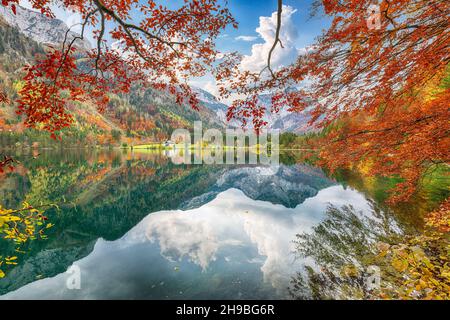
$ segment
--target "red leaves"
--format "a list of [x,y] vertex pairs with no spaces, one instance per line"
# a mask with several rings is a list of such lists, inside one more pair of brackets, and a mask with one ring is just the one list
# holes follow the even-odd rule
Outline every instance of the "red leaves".
[[58,131],[69,126],[73,121],[73,117],[66,111],[66,100],[65,93],[68,91],[72,101],[80,100],[80,92],[75,85],[81,80],[75,76],[75,72],[76,68],[73,56],[69,54],[63,54],[59,51],[55,51],[47,54],[46,58],[35,65],[25,68],[26,76],[24,77],[25,83],[23,87],[19,92],[20,99],[18,101],[18,114],[26,114],[25,125],[31,127],[37,127],[42,124],[44,130],[52,132]]
[[[189,78],[205,75],[215,59],[217,53],[214,46],[214,38],[229,24],[235,23],[229,11],[218,4],[219,0],[184,1],[178,9],[170,9],[151,0],[145,5],[135,0],[86,1],[78,0],[60,0],[56,2],[81,14],[85,24],[94,30],[94,34],[97,39],[96,49],[87,53],[75,52],[71,44],[65,42],[61,53],[56,47],[34,66],[26,68],[25,85],[21,90],[18,102],[18,113],[26,116],[25,125],[31,127],[39,127],[52,133],[52,138],[57,137],[54,133],[73,124],[73,117],[70,109],[74,109],[74,102],[93,101],[101,112],[105,110],[109,102],[108,94],[128,93],[133,83],[138,83],[169,91],[174,95],[178,104],[187,103],[194,109],[198,109],[198,98],[186,84]],[[50,0],[31,0],[33,7],[50,16],[54,15],[49,8]],[[113,50],[104,39],[106,32],[121,45]],[[132,12],[136,6],[143,14],[138,24],[133,24]],[[16,1],[2,0],[3,5]],[[78,62],[75,56],[84,55]]]
[[331,14],[335,9],[338,4],[338,2],[334,0],[322,0],[324,8],[326,14]]
[[9,6],[10,4],[14,5],[14,3],[18,3],[17,0],[2,0],[1,2],[3,6]]
[[268,123],[264,119],[267,109],[267,108],[264,104],[259,101],[259,97],[256,95],[252,95],[254,96],[250,96],[245,100],[235,100],[227,112],[227,120],[229,121],[233,119],[236,119],[240,121],[244,130],[248,123],[247,119],[251,119],[252,128],[258,135],[267,124]]
[[16,4],[18,4],[18,0],[2,0],[1,2],[3,6],[7,7],[10,6],[11,10],[15,16],[17,13],[17,9]]
[[434,228],[443,233],[449,233],[450,231],[450,198],[448,198],[441,204],[440,208],[431,213],[425,218],[427,226]]
[[[228,113],[228,119],[239,119],[245,126],[254,116],[255,129],[261,124],[261,103],[254,97],[269,92],[274,95],[268,110],[278,112],[283,108],[293,111],[301,111],[309,107],[313,122],[319,122],[322,128],[327,128],[328,135],[313,147],[320,146],[322,164],[333,170],[340,167],[355,168],[359,163],[371,163],[370,175],[397,176],[404,180],[397,187],[397,193],[391,201],[404,201],[415,191],[422,175],[429,167],[450,161],[449,112],[450,99],[448,89],[437,89],[437,81],[449,74],[445,70],[450,60],[450,26],[448,22],[450,2],[437,0],[414,2],[406,0],[380,1],[380,25],[369,29],[366,21],[375,10],[370,11],[372,0],[348,0],[340,1],[322,0],[325,11],[333,20],[330,26],[313,46],[293,64],[276,70],[273,78],[266,69],[251,73],[238,67],[242,58],[235,55],[225,59],[216,72],[216,78],[219,83],[221,96],[228,99],[235,93],[246,98],[234,102]],[[430,84],[434,85],[435,94],[430,99],[425,90]],[[288,89],[294,87],[306,87],[302,93],[292,94]]]
[[[50,8],[51,1],[47,0],[30,0],[30,3],[34,9],[40,10],[42,14],[44,14],[49,17],[53,18],[55,16],[54,15]],[[10,6],[11,10],[15,15],[17,13],[17,9],[16,5],[19,4],[19,0],[1,0],[1,4],[6,7]],[[71,5],[73,1],[68,2],[70,1],[65,0],[63,0],[65,6],[69,6]]]
[[[323,117],[318,117],[329,123],[338,117],[341,112],[359,109],[374,111],[382,104],[389,104],[395,97],[405,96],[416,86],[420,87],[431,77],[444,68],[450,59],[450,39],[447,35],[450,31],[448,16],[450,9],[450,3],[436,0],[426,1],[416,4],[406,0],[382,1],[380,8],[381,16],[380,29],[368,30],[366,24],[372,0],[356,0],[334,1],[322,0],[325,10],[333,20],[332,24],[313,46],[292,65],[277,70],[274,78],[267,74],[267,70],[261,70],[260,74],[237,69],[228,61],[216,76],[223,87],[219,90],[223,96],[228,98],[231,91],[242,95],[257,94],[263,92],[277,92],[298,84],[304,80],[314,80],[304,95],[304,100],[313,101],[317,109],[326,113]],[[299,108],[287,104],[287,108],[295,110]],[[414,96],[410,95],[410,99],[404,103],[409,104]]]
[[375,115],[369,115],[362,110],[358,110],[341,117],[329,130],[328,134],[322,141],[315,141],[316,146],[320,146],[321,164],[333,170],[337,168],[349,168],[354,169],[362,164],[368,168],[365,173],[371,176],[397,176],[403,180],[397,185],[389,200],[393,203],[408,200],[416,191],[424,174],[441,164],[446,164],[449,160],[450,140],[448,119],[450,119],[450,87],[435,94],[431,100],[424,91],[417,89],[420,93],[413,104],[406,108],[402,99],[397,99],[397,104],[393,103],[390,108]]
[[[85,72],[78,69],[73,51],[68,52],[54,51],[47,54],[45,58],[34,65],[25,68],[26,74],[24,78],[25,84],[19,93],[20,97],[18,101],[18,114],[26,115],[25,125],[29,127],[40,128],[51,132],[51,138],[58,139],[56,132],[70,126],[73,122],[73,116],[69,110],[73,106],[73,102],[83,102],[87,100],[95,102],[99,111],[104,111],[109,101],[108,92],[128,92],[131,82],[142,78],[143,74],[129,68],[127,64],[114,52],[106,52],[97,62],[97,69]],[[131,76],[127,72],[132,72]]]
[[14,162],[16,162],[12,157],[8,156],[4,155],[6,156],[3,156],[3,160],[0,161],[0,173],[3,173],[5,167],[8,167],[10,171],[14,171],[14,165],[13,167]]

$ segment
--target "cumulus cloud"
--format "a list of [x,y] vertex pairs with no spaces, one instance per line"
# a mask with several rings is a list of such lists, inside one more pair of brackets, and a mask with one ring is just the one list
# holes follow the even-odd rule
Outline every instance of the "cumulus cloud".
[[70,29],[74,32],[81,33],[82,29],[82,21],[81,16],[77,13],[69,14],[71,13],[67,12],[64,20],[63,20]]
[[203,78],[191,79],[188,84],[194,87],[200,88],[204,90],[217,97],[219,96],[219,93],[217,85],[215,79],[211,77],[207,77]]
[[[251,55],[245,55],[241,63],[241,67],[242,69],[256,72],[262,70],[267,64],[267,59],[270,50],[275,40],[277,20],[277,15],[274,11],[270,17],[260,17],[259,22],[259,26],[256,31],[264,41],[264,43],[256,44],[252,45]],[[298,36],[298,30],[292,18],[297,10],[290,6],[284,5],[282,15],[282,25],[280,33],[280,39],[283,45],[283,49],[279,44],[274,51],[271,62],[274,69],[283,66],[289,65],[290,63],[294,62],[299,53],[299,52],[295,46],[295,41]]]
[[[363,194],[349,188],[345,189],[341,186],[333,186],[322,190],[314,197],[309,198],[295,208],[289,208],[264,201],[253,200],[237,189],[229,189],[217,195],[215,199],[198,208],[185,211],[161,211],[152,213],[120,239],[114,241],[98,240],[93,250],[89,255],[73,263],[82,269],[82,290],[67,290],[66,285],[68,274],[64,272],[58,275],[33,282],[1,297],[3,299],[35,299],[45,297],[49,299],[117,299],[136,297],[136,293],[151,296],[153,288],[148,284],[157,283],[155,299],[161,291],[168,295],[180,297],[179,290],[195,283],[189,291],[200,296],[214,293],[214,287],[229,280],[228,276],[237,271],[260,269],[265,283],[269,284],[281,294],[285,294],[291,280],[305,263],[314,265],[314,260],[294,256],[296,234],[310,233],[314,227],[326,218],[326,210],[330,203],[337,207],[352,205],[366,227],[382,226],[384,230],[386,221],[379,218]],[[239,276],[245,284],[252,284],[252,278],[242,272]],[[169,268],[175,264],[179,266],[176,273]],[[254,288],[255,293],[265,286]],[[202,277],[198,275],[199,270],[203,272]],[[163,279],[169,283],[166,287]],[[255,264],[254,268],[248,264]]]
[[214,95],[214,96],[218,96],[219,94],[219,92],[215,81],[208,81],[204,86],[204,90],[205,90]]
[[[248,70],[254,72],[259,72],[267,66],[267,59],[271,48],[275,40],[276,27],[277,23],[277,13],[273,12],[270,17],[261,16],[259,19],[259,25],[256,29],[258,36],[241,35],[233,39],[240,41],[252,42],[258,39],[262,39],[264,43],[253,43],[250,55],[244,55],[240,65],[240,70]],[[295,43],[298,37],[298,30],[293,20],[293,16],[297,11],[294,7],[284,5],[282,15],[282,26],[280,32],[280,36],[283,46],[278,45],[274,51],[272,56],[271,65],[273,69],[288,65],[294,62],[298,56],[306,53],[311,49],[307,48],[296,48]],[[210,81],[197,82],[193,84],[217,96],[218,94],[217,83]],[[222,102],[230,104],[236,99],[242,98],[240,95],[234,94]]]
[[241,35],[241,36],[236,37],[235,40],[248,42],[252,42],[256,40],[257,39],[259,38],[256,36]]

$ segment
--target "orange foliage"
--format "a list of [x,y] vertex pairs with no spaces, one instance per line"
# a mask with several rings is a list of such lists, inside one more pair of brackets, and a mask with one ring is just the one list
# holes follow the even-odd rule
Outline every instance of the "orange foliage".
[[80,180],[80,185],[84,186],[86,185],[90,185],[93,183],[99,182],[100,181],[111,171],[111,167],[109,166],[107,166],[107,167],[99,169],[100,170],[95,171],[91,174],[87,175],[81,182]]
[[[199,103],[196,95],[186,83],[189,77],[204,76],[217,56],[213,39],[229,24],[237,25],[228,10],[220,5],[220,0],[186,0],[176,9],[170,9],[163,5],[157,5],[157,1],[149,0],[145,4],[137,0],[95,0],[91,1],[77,0],[30,0],[31,6],[50,17],[54,17],[52,6],[66,7],[80,15],[82,20],[80,38],[84,39],[86,28],[92,29],[96,39],[95,49],[85,52],[78,51],[75,39],[62,44],[62,49],[55,48],[34,65],[26,68],[25,84],[20,93],[18,113],[26,116],[25,124],[30,127],[35,127],[40,124],[56,138],[55,132],[73,124],[73,117],[67,110],[67,102],[75,101],[93,100],[100,110],[104,110],[109,101],[108,93],[128,93],[132,83],[138,82],[156,89],[168,91],[175,96],[178,103],[187,102],[192,108],[197,109]],[[109,43],[105,40],[107,31],[114,42],[122,45],[118,51],[109,47]],[[9,6],[14,13],[19,0],[2,0],[2,6]],[[141,11],[140,21],[132,21],[131,16],[134,11]],[[76,60],[80,53],[84,56],[83,68],[79,68]]]
[[[431,84],[435,84],[441,80],[450,61],[450,2],[438,0],[421,1],[399,0],[380,0],[380,27],[373,28],[368,26],[369,10],[373,0],[355,0],[331,1],[322,0],[326,14],[332,18],[331,26],[305,54],[299,56],[295,63],[272,72],[270,64],[260,72],[243,71],[239,66],[241,57],[237,54],[229,55],[216,70],[222,97],[229,97],[235,92],[246,98],[235,101],[228,111],[228,118],[240,119],[244,125],[251,120],[256,130],[265,125],[264,116],[269,112],[279,112],[282,107],[294,112],[299,112],[309,108],[312,115],[311,124],[316,123],[332,132],[314,148],[319,148],[322,164],[332,169],[353,166],[364,160],[374,161],[370,174],[398,175],[404,178],[393,201],[405,200],[411,195],[424,171],[436,164],[449,163],[450,103],[449,89],[440,90],[429,99],[424,89]],[[268,91],[273,93],[271,109],[266,109],[258,95]],[[303,90],[291,90],[306,80]]]
[[441,204],[440,208],[433,212],[428,215],[425,220],[426,220],[427,226],[436,228],[439,232],[446,233],[450,232],[450,198],[448,198]]
[[413,104],[406,108],[400,99],[397,106],[392,106],[372,115],[360,110],[350,112],[344,116],[340,120],[321,141],[314,141],[320,145],[320,163],[334,170],[338,168],[351,168],[364,161],[371,163],[368,175],[391,176],[395,175],[404,179],[397,185],[396,194],[389,199],[393,202],[406,200],[414,193],[419,182],[424,173],[433,169],[436,165],[450,162],[450,137],[449,132],[450,106],[450,89],[446,89],[431,100],[417,97]]
[[[326,14],[332,18],[332,24],[317,41],[291,65],[282,67],[271,74],[270,64],[263,70],[254,73],[240,68],[241,55],[235,53],[227,56],[215,71],[222,97],[229,97],[234,93],[239,93],[245,97],[234,102],[228,113],[229,118],[241,119],[246,124],[250,118],[257,129],[265,124],[262,117],[269,112],[278,112],[282,107],[294,112],[304,110],[308,107],[313,107],[313,122],[319,120],[324,128],[344,112],[362,109],[368,112],[375,112],[382,104],[388,109],[400,102],[404,105],[409,105],[415,99],[414,90],[423,86],[431,79],[436,79],[446,67],[450,60],[450,24],[448,18],[450,14],[450,2],[438,0],[423,1],[395,0],[382,0],[380,6],[380,26],[373,29],[368,27],[369,9],[373,4],[373,0],[346,0],[337,2],[322,0]],[[269,91],[273,93],[271,109],[265,108],[259,98],[260,94]],[[305,80],[309,80],[303,90],[291,90]]]
[[[156,128],[156,126],[152,119],[146,119],[135,112],[135,111],[131,109],[121,114],[119,120],[120,125],[122,129],[127,130],[125,129],[130,129],[134,131],[148,131],[152,129]],[[132,119],[131,123],[128,125],[130,119]]]
[[[319,122],[321,128],[328,128],[328,136],[317,144],[323,164],[333,170],[339,167],[350,167],[367,160],[371,163],[370,174],[388,176],[397,175],[404,178],[393,201],[405,200],[413,193],[422,174],[434,165],[449,162],[449,97],[449,89],[438,90],[429,97],[426,86],[435,85],[444,75],[450,60],[450,2],[439,0],[418,1],[402,0],[381,0],[379,6],[379,24],[374,28],[368,22],[372,0],[345,0],[339,1],[317,0],[332,20],[331,25],[317,41],[291,65],[272,70],[269,55],[268,66],[259,73],[240,69],[241,55],[234,53],[227,55],[214,71],[222,98],[236,93],[246,98],[236,100],[228,111],[227,117],[239,119],[246,125],[250,119],[256,131],[265,126],[264,116],[269,112],[278,112],[283,108],[296,112],[310,110],[313,122]],[[49,16],[53,16],[50,4],[58,4],[73,10],[82,16],[82,26],[94,29],[97,42],[96,48],[85,54],[87,67],[78,68],[75,57],[76,43],[68,43],[60,50],[54,50],[35,65],[28,67],[24,87],[20,92],[19,113],[26,115],[25,125],[32,127],[42,124],[55,137],[54,132],[72,124],[73,118],[67,111],[67,102],[93,99],[102,111],[108,103],[108,92],[127,93],[134,81],[175,94],[178,103],[188,102],[194,109],[198,109],[198,100],[185,81],[188,77],[206,75],[217,55],[213,41],[228,24],[237,25],[228,10],[220,5],[220,0],[186,0],[178,9],[170,9],[151,0],[144,5],[137,0],[56,0],[30,0],[32,6]],[[122,54],[108,47],[105,32],[122,45]],[[259,94],[269,91],[273,93],[269,110],[260,100]],[[134,25],[130,14],[136,9],[142,11],[142,21]],[[134,127],[143,131],[152,128],[139,118]],[[19,0],[2,0],[2,5],[18,4]],[[307,80],[308,85],[300,90],[290,90]],[[282,1],[278,0],[278,18],[282,17]],[[155,136],[158,141],[168,138],[159,131]],[[109,137],[102,136],[103,143],[109,143]],[[283,43],[277,38],[273,48]]]

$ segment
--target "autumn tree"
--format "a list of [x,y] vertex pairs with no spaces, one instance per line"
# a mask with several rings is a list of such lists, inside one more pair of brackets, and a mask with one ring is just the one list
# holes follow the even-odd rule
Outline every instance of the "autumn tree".
[[[278,0],[278,20],[274,43],[268,57],[266,68],[258,72],[243,70],[240,65],[241,56],[236,53],[227,56],[216,70],[221,95],[228,98],[238,96],[228,111],[228,118],[240,119],[244,125],[251,123],[256,130],[266,125],[264,118],[268,112],[279,112],[282,107],[294,112],[309,111],[312,115],[312,122],[326,129],[327,136],[313,145],[320,152],[321,163],[333,170],[339,167],[353,167],[362,161],[371,162],[370,174],[399,175],[404,181],[398,185],[400,192],[391,200],[403,200],[412,194],[423,173],[434,166],[450,161],[449,149],[450,87],[442,81],[449,75],[447,67],[450,60],[450,2],[443,0],[382,0],[377,6],[370,0],[315,1],[315,12],[319,7],[331,20],[331,25],[304,54],[299,56],[294,64],[274,70],[271,66],[271,57],[275,48],[283,45],[279,37],[282,21],[283,1]],[[258,96],[264,92],[272,92],[271,106],[265,106]]]
[[[282,24],[283,0],[278,0],[275,40],[267,58],[267,66],[259,72],[251,72],[240,67],[241,56],[236,53],[227,55],[214,71],[222,98],[238,96],[228,111],[228,118],[240,119],[245,126],[251,122],[256,131],[266,125],[264,118],[267,112],[279,112],[282,107],[294,112],[309,111],[312,115],[312,122],[318,122],[322,128],[326,128],[326,138],[315,143],[323,163],[332,170],[340,167],[351,167],[361,160],[371,164],[371,174],[398,175],[403,178],[397,200],[405,199],[411,195],[424,172],[449,160],[449,86],[442,83],[450,58],[449,2],[444,0],[382,0],[377,6],[370,0],[315,1],[314,8],[323,11],[331,20],[331,25],[317,41],[291,65],[276,69],[272,68],[271,61],[277,47],[283,46],[280,36]],[[175,10],[151,0],[144,5],[135,0],[117,1],[83,0],[31,0],[32,6],[50,17],[54,16],[49,3],[62,6],[80,14],[82,19],[80,36],[50,50],[44,58],[26,69],[25,86],[21,89],[18,103],[19,113],[25,115],[25,124],[30,127],[40,126],[53,134],[72,123],[73,119],[67,108],[68,103],[75,101],[94,100],[102,110],[108,102],[108,92],[129,92],[131,83],[139,81],[160,90],[167,90],[177,96],[177,102],[188,102],[195,110],[198,100],[185,81],[191,76],[201,76],[207,73],[217,56],[213,41],[228,24],[236,24],[226,7],[220,6],[218,0],[189,0]],[[88,28],[93,30],[96,41],[95,48],[83,54],[86,58],[81,66],[78,60],[77,40],[84,38]],[[259,96],[261,92],[272,92],[272,102],[269,108],[260,101]],[[2,5],[9,6],[13,12],[19,0],[2,0]],[[134,17],[137,9],[142,13],[137,22]],[[113,49],[105,34],[117,44]]]
[[[39,126],[55,135],[60,130],[71,125],[73,118],[67,108],[68,104],[75,101],[93,100],[102,111],[109,102],[108,93],[127,93],[135,82],[161,90],[166,90],[176,96],[178,103],[187,103],[195,109],[199,102],[187,83],[188,77],[205,75],[216,56],[214,40],[227,25],[236,24],[227,8],[220,4],[218,0],[194,0],[184,1],[176,10],[152,0],[144,4],[136,0],[30,0],[31,6],[49,17],[54,17],[52,6],[62,7],[81,15],[81,31],[78,37],[71,39],[67,36],[63,43],[50,49],[44,58],[38,60],[36,64],[26,67],[25,84],[19,93],[18,113],[25,115],[25,124],[29,127]],[[77,48],[77,41],[85,39],[88,28],[92,31],[96,42],[93,49],[82,53]],[[19,0],[2,0],[2,6],[9,6],[14,13]],[[81,56],[84,63],[79,62]]]

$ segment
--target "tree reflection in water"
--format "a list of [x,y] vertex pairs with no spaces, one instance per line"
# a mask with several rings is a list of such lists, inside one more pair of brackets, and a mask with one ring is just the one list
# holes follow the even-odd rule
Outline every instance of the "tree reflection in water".
[[386,242],[402,234],[392,214],[381,211],[375,203],[370,201],[371,210],[369,214],[358,211],[351,205],[339,207],[329,204],[326,213],[326,219],[314,228],[312,233],[298,234],[295,241],[296,247],[296,254],[298,258],[306,258],[307,264],[292,279],[289,291],[292,297],[296,299],[366,299],[376,297],[376,292],[367,285],[367,281],[373,273],[368,267],[375,264],[377,250],[375,244],[382,241]]

